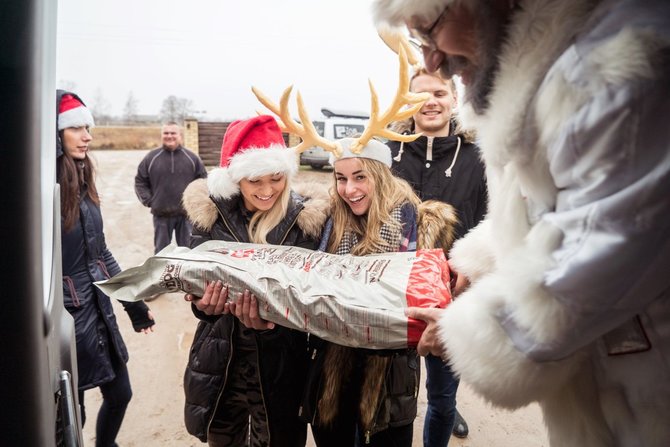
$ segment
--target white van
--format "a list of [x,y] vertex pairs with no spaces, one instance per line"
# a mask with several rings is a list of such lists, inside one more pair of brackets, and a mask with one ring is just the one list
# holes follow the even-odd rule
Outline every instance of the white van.
[[[315,127],[320,136],[332,141],[358,134],[363,132],[369,120],[369,115],[365,113],[336,110],[324,108],[320,110],[324,119],[312,121]],[[315,146],[302,153],[300,157],[300,164],[309,166],[313,169],[319,170],[328,165],[329,153],[320,147]]]

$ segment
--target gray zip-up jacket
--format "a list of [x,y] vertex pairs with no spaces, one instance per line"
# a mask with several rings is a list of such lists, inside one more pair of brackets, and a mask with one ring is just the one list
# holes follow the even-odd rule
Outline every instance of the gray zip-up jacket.
[[207,172],[201,159],[191,151],[181,146],[172,151],[162,146],[151,151],[146,155],[139,165],[135,181],[135,193],[144,206],[150,207],[152,214],[160,217],[179,216],[185,215],[181,202],[183,193],[187,186],[194,180],[207,177]]

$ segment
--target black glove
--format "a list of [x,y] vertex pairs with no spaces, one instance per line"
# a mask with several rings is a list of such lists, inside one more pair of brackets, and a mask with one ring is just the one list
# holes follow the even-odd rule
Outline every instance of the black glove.
[[121,301],[125,311],[127,312],[131,321],[133,328],[136,332],[140,332],[143,329],[149,328],[155,324],[154,320],[149,318],[148,312],[150,310],[144,301],[129,302]]

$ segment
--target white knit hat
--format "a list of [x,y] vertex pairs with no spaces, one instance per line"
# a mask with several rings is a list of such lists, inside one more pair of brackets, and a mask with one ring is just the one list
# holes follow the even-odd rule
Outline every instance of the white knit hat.
[[330,152],[329,163],[332,167],[339,160],[350,158],[366,158],[378,161],[384,164],[390,168],[392,164],[391,150],[387,145],[375,139],[370,139],[359,153],[355,153],[351,152],[350,147],[358,140],[354,138],[344,138],[336,141],[340,144],[342,151],[342,155],[338,157],[334,154]]

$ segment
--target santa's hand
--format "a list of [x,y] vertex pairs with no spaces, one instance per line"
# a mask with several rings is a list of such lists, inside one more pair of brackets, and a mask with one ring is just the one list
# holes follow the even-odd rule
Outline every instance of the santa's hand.
[[460,274],[456,271],[450,266],[450,274],[451,278],[450,283],[452,293],[452,297],[455,298],[467,289],[470,284],[469,279],[464,275]]
[[439,308],[427,308],[411,307],[404,310],[405,314],[410,318],[416,319],[424,321],[427,325],[421,337],[417,346],[417,351],[420,355],[424,356],[430,353],[439,357],[444,357],[446,350],[439,337],[438,331],[439,329],[438,322],[442,314],[446,310]]

